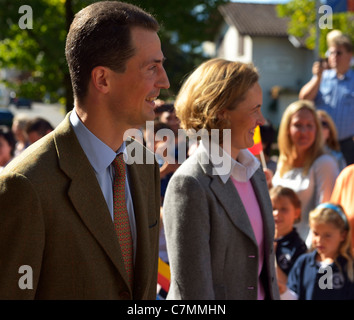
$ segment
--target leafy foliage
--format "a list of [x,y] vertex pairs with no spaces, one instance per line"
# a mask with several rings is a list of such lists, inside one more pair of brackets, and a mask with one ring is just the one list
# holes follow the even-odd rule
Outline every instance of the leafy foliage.
[[[315,49],[316,29],[316,0],[292,0],[287,3],[277,5],[277,9],[279,17],[290,17],[291,19],[288,30],[290,35],[305,39],[306,48]],[[354,40],[354,13],[350,12],[346,12],[344,13],[336,13],[332,15],[333,29],[338,29],[349,36]],[[320,29],[319,52],[323,57],[327,49],[326,36],[332,29]]]
[[[31,0],[30,5],[33,11],[33,29],[21,29],[19,25],[19,19],[24,15],[19,13],[19,8],[23,5],[29,5],[27,0],[0,0],[0,7],[6,9],[0,11],[0,68],[13,68],[21,71],[28,76],[16,83],[7,83],[20,94],[35,99],[42,99],[45,95],[49,95],[51,100],[65,102],[69,111],[72,105],[72,95],[64,51],[67,31],[75,12],[95,1],[91,0]],[[203,41],[213,39],[222,18],[217,11],[217,6],[222,3],[229,2],[225,0],[207,0],[202,3],[198,0],[125,0],[145,9],[156,17],[162,26],[160,34],[163,46],[164,53],[167,58],[166,69],[170,79],[171,87],[165,95],[173,98],[179,89],[183,77],[205,58],[202,54],[200,48]],[[188,48],[188,53],[181,48]]]

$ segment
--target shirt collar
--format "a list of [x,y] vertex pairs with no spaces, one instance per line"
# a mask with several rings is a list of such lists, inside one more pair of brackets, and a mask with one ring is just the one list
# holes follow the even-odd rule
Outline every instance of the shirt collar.
[[[213,165],[216,173],[220,177],[224,184],[226,183],[231,176],[236,180],[240,182],[246,182],[250,180],[250,179],[260,166],[260,163],[256,157],[247,149],[240,150],[237,160],[233,159],[225,150],[218,146],[219,152],[222,156],[223,160],[221,164],[216,161],[215,157],[211,154],[210,150],[214,150],[211,148],[216,145],[212,146],[213,142],[211,140],[210,147],[209,151],[207,147],[203,142],[203,140],[201,140],[199,148],[201,149],[201,152],[208,154],[208,157]],[[231,164],[225,173],[225,163]]]
[[351,68],[346,72],[345,77],[345,78],[352,79],[353,79],[354,75],[354,70]]
[[328,78],[332,79],[336,78],[336,71],[333,69],[327,69],[329,70],[325,70],[328,74]]
[[77,114],[75,108],[70,115],[70,121],[76,135],[90,163],[94,169],[98,173],[108,168],[111,164],[117,155],[122,152],[127,156],[127,154],[125,142],[121,145],[117,152],[115,152],[108,146],[98,138],[82,123]]
[[309,264],[311,264],[313,266],[317,265],[316,264],[316,258],[317,252],[316,250],[312,250],[314,251],[309,252]]
[[[353,78],[354,74],[354,70],[350,68],[349,69],[344,75],[344,78],[342,79],[349,79],[349,80]],[[336,70],[332,69],[330,69],[325,71],[329,72],[328,73],[328,78],[333,79],[337,78],[337,75]]]
[[274,239],[275,242],[280,243],[286,243],[292,240],[296,235],[296,230],[294,227],[291,232],[282,237]]

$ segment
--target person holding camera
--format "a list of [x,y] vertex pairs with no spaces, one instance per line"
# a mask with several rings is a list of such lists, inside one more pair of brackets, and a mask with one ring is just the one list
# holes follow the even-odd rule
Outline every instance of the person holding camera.
[[312,79],[301,88],[299,95],[300,99],[313,100],[317,108],[324,110],[331,116],[338,130],[338,137],[341,149],[348,165],[354,163],[354,126],[352,125],[354,120],[354,71],[351,67],[351,62],[353,54],[353,46],[349,37],[342,34],[334,37],[329,41],[328,58],[328,64],[324,61],[316,61],[313,65],[312,71],[313,75]]

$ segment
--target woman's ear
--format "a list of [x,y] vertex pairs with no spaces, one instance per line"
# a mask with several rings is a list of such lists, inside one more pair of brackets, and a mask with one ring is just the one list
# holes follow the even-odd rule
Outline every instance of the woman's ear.
[[221,120],[225,120],[229,119],[229,114],[227,109],[224,109],[220,111],[217,114],[217,119]]

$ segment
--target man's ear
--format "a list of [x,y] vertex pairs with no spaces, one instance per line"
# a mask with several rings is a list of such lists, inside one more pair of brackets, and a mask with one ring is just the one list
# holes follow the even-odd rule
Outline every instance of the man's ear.
[[96,66],[91,72],[91,78],[92,84],[96,89],[97,90],[104,94],[106,94],[109,90],[108,82],[107,79],[109,75],[109,69],[105,67],[100,66]]

